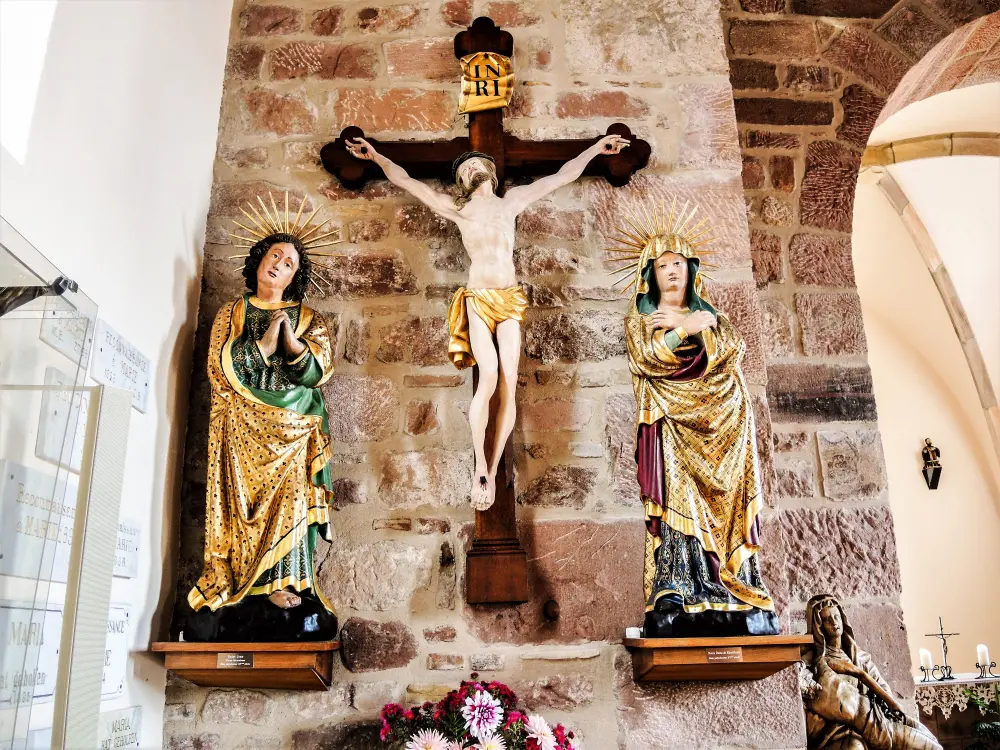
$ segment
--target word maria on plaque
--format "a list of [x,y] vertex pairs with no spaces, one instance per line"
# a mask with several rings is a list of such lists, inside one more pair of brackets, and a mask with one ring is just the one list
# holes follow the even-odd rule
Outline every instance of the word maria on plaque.
[[99,723],[99,750],[120,750],[124,748],[140,748],[140,742],[142,710],[141,706],[134,706],[128,708],[100,713]]

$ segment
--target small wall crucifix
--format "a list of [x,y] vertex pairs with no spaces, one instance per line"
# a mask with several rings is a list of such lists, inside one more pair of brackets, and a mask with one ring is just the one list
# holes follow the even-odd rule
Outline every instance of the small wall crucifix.
[[[503,132],[503,108],[469,112],[469,136],[442,142],[382,142],[366,137],[360,128],[350,126],[320,152],[324,166],[348,189],[361,189],[368,180],[385,178],[406,190],[440,216],[457,224],[472,262],[468,287],[458,291],[449,310],[450,354],[457,367],[476,365],[473,377],[474,398],[469,411],[477,462],[469,497],[477,511],[473,542],[466,559],[466,596],[469,603],[514,603],[528,601],[527,558],[517,536],[512,457],[509,436],[514,424],[514,397],[521,346],[520,321],[527,303],[513,273],[514,219],[524,208],[583,175],[602,176],[615,187],[626,185],[633,174],[647,164],[651,151],[648,142],[635,138],[625,124],[614,123],[602,138],[570,140],[525,141]],[[454,38],[457,59],[476,53],[492,53],[509,57],[513,52],[513,35],[498,28],[490,18],[482,17]],[[458,200],[419,181],[425,179],[456,180],[463,194]],[[505,177],[540,177],[533,182],[504,190]]]

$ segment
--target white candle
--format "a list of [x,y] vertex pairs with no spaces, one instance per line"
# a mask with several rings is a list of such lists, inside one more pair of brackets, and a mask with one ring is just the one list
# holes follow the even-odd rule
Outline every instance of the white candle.
[[921,648],[919,651],[921,667],[927,670],[931,670],[933,666],[932,656],[929,650]]
[[990,663],[988,650],[985,644],[978,644],[977,647],[977,658],[980,665],[988,667]]

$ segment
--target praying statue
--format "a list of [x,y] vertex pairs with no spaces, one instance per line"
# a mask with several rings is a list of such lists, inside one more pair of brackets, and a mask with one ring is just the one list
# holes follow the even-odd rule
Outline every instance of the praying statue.
[[698,249],[710,241],[705,220],[692,223],[697,208],[676,210],[676,202],[668,214],[662,207],[628,218],[629,227],[621,230],[620,247],[607,251],[619,262],[632,294],[625,322],[627,351],[637,405],[636,452],[639,485],[646,521],[644,568],[645,638],[713,636],[773,635],[779,632],[774,605],[760,571],[759,513],[764,505],[751,399],[741,367],[746,347],[743,338],[727,317],[711,305],[701,281],[701,257],[713,251]]
[[[409,176],[404,169],[376,151],[370,143],[358,137],[345,145],[355,158],[375,161],[392,183],[410,193],[438,216],[456,223],[471,261],[467,286],[457,289],[449,309],[449,356],[457,369],[479,366],[479,381],[468,413],[476,458],[470,497],[473,508],[484,511],[494,503],[496,472],[516,417],[515,395],[521,346],[520,324],[529,302],[517,281],[513,259],[516,218],[526,207],[579,178],[590,161],[599,154],[614,155],[630,144],[627,139],[614,135],[604,137],[564,165],[558,172],[527,185],[512,187],[501,198],[494,160],[485,153],[465,152],[453,162],[452,175],[461,193],[456,199]],[[500,398],[491,456],[488,462],[485,443],[489,417],[489,403],[499,384]]]
[[859,648],[842,606],[835,597],[825,594],[813,597],[807,604],[805,620],[815,643],[804,654],[800,669],[800,684],[805,702],[808,745],[809,750],[941,750],[941,746],[926,727],[906,714],[877,668],[871,655]]
[[272,213],[259,198],[261,211],[251,204],[247,225],[236,222],[249,236],[233,234],[247,250],[242,271],[247,292],[223,306],[216,316],[209,341],[208,375],[211,387],[206,492],[206,533],[203,572],[187,597],[191,609],[183,633],[187,641],[288,641],[333,639],[338,626],[334,610],[317,585],[313,557],[320,535],[330,542],[331,451],[327,411],[320,388],[333,375],[334,341],[322,316],[303,302],[307,289],[320,276],[323,260],[316,248],[336,243],[319,232],[323,224],[310,225],[315,212],[301,223],[304,199],[294,220],[289,219],[287,192],[283,217],[271,197]]

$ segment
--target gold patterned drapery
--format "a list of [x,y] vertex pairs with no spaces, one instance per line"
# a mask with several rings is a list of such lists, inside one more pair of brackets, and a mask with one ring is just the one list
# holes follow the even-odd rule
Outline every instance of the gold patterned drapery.
[[[666,343],[664,329],[652,330],[647,317],[638,313],[634,301],[625,322],[627,347],[638,411],[637,422],[651,425],[662,419],[663,472],[665,489],[663,507],[643,497],[647,520],[655,518],[683,535],[695,538],[706,552],[714,553],[720,563],[719,580],[735,598],[749,607],[773,610],[773,603],[766,589],[754,586],[738,575],[743,564],[760,550],[751,533],[763,504],[751,401],[740,367],[746,349],[743,339],[725,315],[718,315],[718,326],[700,333],[708,362],[703,376],[687,380],[670,380],[682,363]],[[661,540],[647,533],[644,578],[647,607],[652,606],[653,586],[656,571],[655,554]]]
[[[330,518],[328,491],[311,480],[332,458],[330,439],[323,431],[323,417],[269,404],[242,383],[234,372],[231,347],[244,330],[247,300],[241,298],[224,306],[216,317],[210,338],[208,374],[211,390],[207,478],[205,559],[203,573],[187,598],[193,610],[206,606],[213,609],[236,603],[249,594],[269,594],[290,586],[300,591],[310,587],[323,599],[313,581],[276,579],[255,588],[254,583],[306,539],[311,524],[326,530]],[[327,381],[333,372],[333,347],[323,319],[303,304],[294,336],[304,342],[323,373],[316,387]]]

